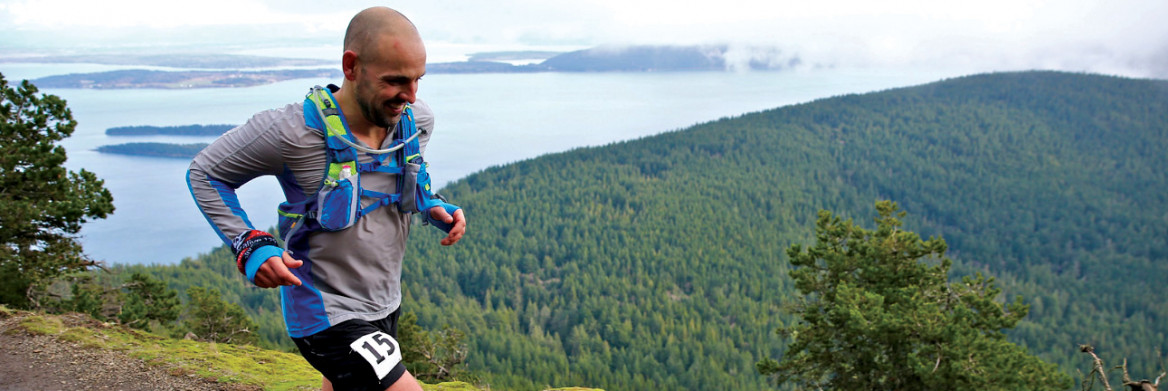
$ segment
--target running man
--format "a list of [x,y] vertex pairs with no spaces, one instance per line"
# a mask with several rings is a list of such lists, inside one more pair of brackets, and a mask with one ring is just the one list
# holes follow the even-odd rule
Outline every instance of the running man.
[[[402,262],[413,213],[448,233],[440,243],[449,246],[459,241],[467,229],[464,211],[432,193],[422,154],[433,130],[433,112],[416,97],[419,81],[425,72],[426,51],[416,28],[404,15],[383,6],[362,10],[351,21],[346,32],[341,62],[344,78],[342,85],[313,89],[304,101],[255,114],[250,120],[222,136],[195,157],[186,176],[197,205],[220,237],[236,251],[238,269],[255,285],[265,288],[279,287],[287,331],[309,363],[324,375],[323,390],[421,390],[420,386],[402,364],[400,347],[395,340],[401,297]],[[287,199],[280,207],[280,233],[287,247],[283,248],[273,236],[252,226],[236,197],[235,189],[263,174],[276,176]]]

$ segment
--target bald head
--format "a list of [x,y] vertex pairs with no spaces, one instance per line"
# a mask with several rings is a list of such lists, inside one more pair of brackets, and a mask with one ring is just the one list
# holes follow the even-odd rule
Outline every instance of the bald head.
[[344,42],[344,50],[354,52],[360,55],[379,57],[378,44],[380,40],[385,39],[421,40],[417,30],[411,21],[398,11],[385,7],[372,7],[362,11],[353,17],[346,31]]
[[380,138],[398,121],[408,104],[415,102],[419,81],[426,71],[426,50],[416,28],[407,18],[397,11],[383,7],[375,7],[364,10],[354,16],[347,29],[341,63],[345,78],[336,96],[353,133],[369,134],[371,145],[380,145]]

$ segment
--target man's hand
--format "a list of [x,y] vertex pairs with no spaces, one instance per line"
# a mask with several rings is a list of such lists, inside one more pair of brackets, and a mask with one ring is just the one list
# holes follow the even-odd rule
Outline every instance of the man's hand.
[[272,288],[280,286],[288,286],[292,285],[299,286],[303,283],[297,277],[290,272],[289,268],[297,268],[303,265],[304,261],[293,259],[286,250],[281,257],[271,257],[260,266],[255,275],[254,280],[255,285],[264,288]]
[[432,219],[444,222],[449,224],[453,222],[453,228],[448,231],[448,235],[440,241],[443,246],[449,246],[458,242],[465,232],[466,228],[466,220],[462,209],[456,209],[452,217],[442,206],[436,206],[429,209],[428,213]]

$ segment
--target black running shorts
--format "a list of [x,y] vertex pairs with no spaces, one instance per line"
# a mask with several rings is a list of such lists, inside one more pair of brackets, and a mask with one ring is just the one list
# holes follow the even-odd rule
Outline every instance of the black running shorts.
[[371,322],[360,320],[350,320],[334,325],[323,331],[304,338],[292,338],[306,360],[332,383],[335,390],[358,390],[383,391],[400,379],[406,370],[402,362],[402,353],[395,339],[399,312],[395,311],[386,318]]

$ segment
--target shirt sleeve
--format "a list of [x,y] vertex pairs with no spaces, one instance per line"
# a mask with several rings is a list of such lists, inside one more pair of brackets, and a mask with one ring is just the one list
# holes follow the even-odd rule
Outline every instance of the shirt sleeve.
[[214,141],[194,158],[187,173],[187,183],[194,201],[212,227],[224,243],[230,244],[231,239],[242,232],[255,229],[239,202],[236,190],[254,178],[265,175],[279,175],[284,169],[281,132],[304,127],[302,120],[296,125],[296,115],[289,115],[289,110],[299,110],[298,106],[290,105],[280,109],[270,110],[258,113],[242,125],[231,130]]

